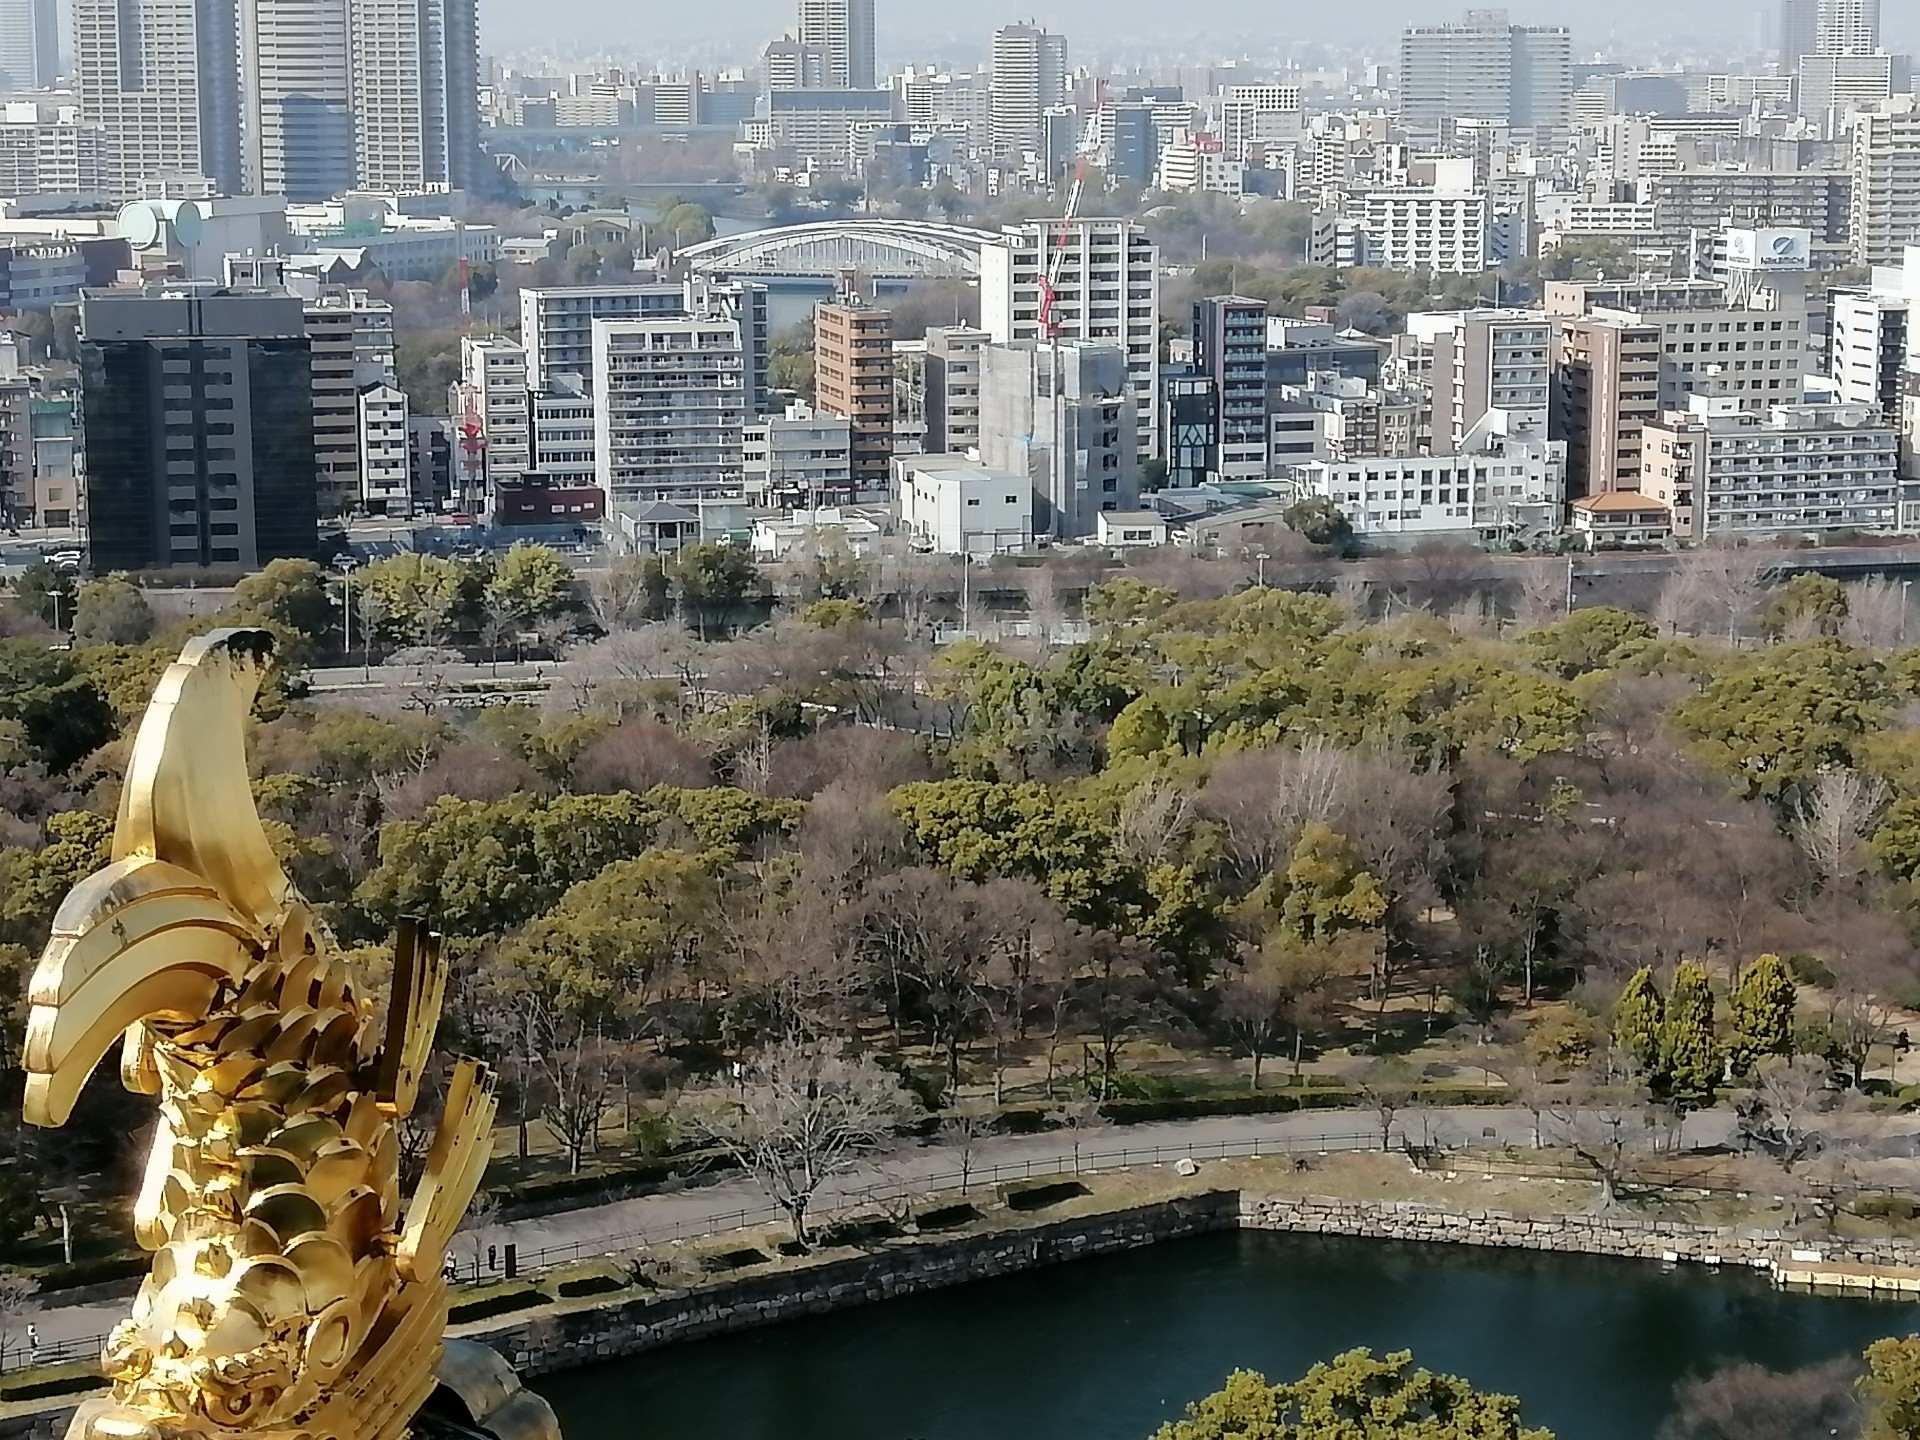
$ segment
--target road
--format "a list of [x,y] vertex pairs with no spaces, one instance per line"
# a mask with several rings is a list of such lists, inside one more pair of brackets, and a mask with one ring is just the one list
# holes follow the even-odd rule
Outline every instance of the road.
[[[1048,1174],[1075,1169],[1075,1139],[1081,1164],[1089,1169],[1172,1162],[1191,1152],[1204,1160],[1229,1149],[1238,1154],[1308,1150],[1370,1148],[1378,1143],[1377,1114],[1367,1109],[1343,1109],[1278,1116],[1227,1117],[990,1138],[975,1145],[970,1168],[983,1184],[995,1169]],[[777,1218],[753,1181],[737,1176],[698,1188],[662,1193],[525,1220],[477,1227],[455,1239],[455,1261],[465,1272],[489,1246],[516,1245],[525,1268],[629,1249],[646,1240],[663,1240]],[[875,1187],[898,1192],[955,1188],[961,1153],[950,1145],[909,1144],[879,1156],[856,1172],[827,1182],[814,1206],[823,1212],[861,1201]],[[1394,1130],[1418,1145],[1532,1144],[1534,1118],[1522,1108],[1426,1108],[1401,1111]],[[43,1352],[94,1342],[125,1314],[125,1299],[42,1310],[15,1319],[8,1349],[19,1344],[20,1326],[32,1320]],[[1681,1140],[1695,1149],[1725,1143],[1733,1131],[1733,1113],[1713,1109],[1688,1116]]]

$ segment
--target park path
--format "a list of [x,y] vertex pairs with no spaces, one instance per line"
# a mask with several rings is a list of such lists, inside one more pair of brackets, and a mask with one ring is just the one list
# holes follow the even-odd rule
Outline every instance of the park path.
[[[1250,1116],[1156,1122],[983,1139],[972,1148],[971,1172],[984,1183],[994,1172],[1046,1174],[1075,1169],[1077,1140],[1080,1166],[1103,1169],[1172,1162],[1188,1154],[1201,1161],[1224,1154],[1295,1151],[1370,1148],[1379,1143],[1378,1115],[1372,1110],[1350,1108],[1273,1116]],[[486,1247],[516,1244],[523,1268],[616,1252],[643,1243],[771,1220],[777,1215],[753,1181],[736,1174],[713,1184],[575,1209],[547,1216],[477,1227],[455,1239],[454,1255],[463,1276],[485,1268]],[[909,1143],[876,1156],[855,1172],[829,1180],[814,1202],[819,1213],[860,1201],[877,1186],[894,1193],[954,1187],[962,1156],[953,1145]],[[1419,1108],[1401,1111],[1394,1121],[1395,1140],[1449,1147],[1473,1144],[1532,1144],[1533,1115],[1518,1107]],[[42,1360],[80,1358],[127,1312],[125,1299],[61,1307],[55,1294],[50,1307],[11,1317],[4,1363],[15,1365],[27,1322],[33,1324]],[[1711,1109],[1688,1117],[1681,1143],[1696,1148],[1724,1143],[1732,1132],[1732,1113]]]

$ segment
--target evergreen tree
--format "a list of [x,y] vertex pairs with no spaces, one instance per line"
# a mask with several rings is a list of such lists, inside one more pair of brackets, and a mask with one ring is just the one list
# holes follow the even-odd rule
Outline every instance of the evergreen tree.
[[1711,1104],[1722,1073],[1723,1060],[1721,1048],[1715,1036],[1714,999],[1705,969],[1687,962],[1677,967],[1661,1030],[1661,1066],[1655,1089],[1679,1110],[1701,1108]]
[[1749,1075],[1760,1060],[1769,1056],[1790,1056],[1793,1051],[1793,1031],[1798,991],[1784,961],[1776,954],[1764,954],[1749,965],[1731,992],[1730,1005],[1733,1035],[1729,1046],[1734,1074],[1741,1076]]
[[1665,1006],[1651,969],[1643,968],[1632,977],[1615,1006],[1613,1020],[1613,1038],[1615,1046],[1626,1054],[1635,1068],[1643,1075],[1652,1078],[1660,1069]]

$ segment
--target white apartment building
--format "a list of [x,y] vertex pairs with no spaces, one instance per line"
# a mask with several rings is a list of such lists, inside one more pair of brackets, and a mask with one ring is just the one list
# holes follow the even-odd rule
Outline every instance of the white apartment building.
[[1545,312],[1534,310],[1510,309],[1427,313],[1408,316],[1408,340],[1423,351],[1422,365],[1430,365],[1433,449],[1441,453],[1471,453],[1490,436],[1545,438],[1548,432],[1551,373],[1549,350],[1551,327]]
[[511,340],[498,336],[466,337],[462,341],[462,388],[470,414],[477,418],[485,447],[485,475],[489,492],[504,483],[517,482],[532,466],[532,447],[529,375],[526,350]]
[[359,459],[362,484],[361,503],[368,514],[403,517],[412,511],[412,473],[408,433],[408,402],[405,392],[391,384],[374,384],[361,391],[358,397]]
[[1855,265],[1892,265],[1900,262],[1905,246],[1920,243],[1920,97],[1908,95],[1894,97],[1853,117],[1850,171],[1852,180],[1851,229]]
[[109,164],[104,152],[104,133],[98,125],[82,121],[78,105],[50,105],[30,100],[0,104],[0,196],[104,194],[109,186]]
[[730,319],[703,317],[663,317],[593,322],[593,372],[597,378],[595,430],[596,472],[610,507],[645,501],[683,502],[742,493],[743,431],[747,416],[745,356],[739,323]]
[[1426,159],[1410,162],[1405,184],[1349,187],[1340,203],[1315,214],[1310,250],[1314,264],[1336,264],[1338,247],[1356,231],[1364,238],[1364,253],[1357,263],[1395,270],[1474,275],[1488,268],[1495,216],[1491,192],[1474,184],[1474,162],[1469,159]]
[[1044,279],[1057,268],[1059,278],[1052,317],[1062,340],[1091,340],[1124,346],[1138,419],[1137,438],[1143,458],[1157,451],[1158,249],[1136,221],[1080,217],[1064,228],[1059,221],[1035,220],[1005,227],[1005,239],[981,248],[981,323],[996,345],[1045,338],[1040,321]]
[[746,425],[743,434],[743,469],[745,494],[755,505],[790,510],[815,508],[821,496],[845,494],[851,489],[852,422],[844,417],[820,414],[798,401],[780,414]]
[[1645,426],[1642,493],[1666,505],[1673,517],[1673,535],[1698,541],[1721,535],[1803,534],[1842,529],[1887,532],[1912,530],[1920,519],[1920,505],[1902,502],[1898,433],[1873,407],[1862,405],[1793,404],[1775,406],[1764,415],[1742,411],[1731,396],[1694,395],[1687,406]]
[[914,550],[924,553],[984,557],[1027,549],[1034,541],[1034,490],[1026,475],[992,469],[961,457],[926,455],[894,458],[894,486],[899,499],[901,529]]
[[1564,445],[1537,440],[1503,441],[1486,453],[1449,456],[1395,457],[1373,456],[1308,463],[1295,468],[1295,498],[1323,498],[1334,504],[1362,538],[1453,536],[1504,541],[1559,529],[1565,505]]
[[539,392],[559,388],[561,375],[578,375],[590,394],[596,385],[593,369],[593,325],[598,320],[677,317],[714,311],[738,321],[748,345],[751,414],[765,408],[768,343],[767,292],[764,286],[745,282],[717,282],[696,277],[683,282],[635,281],[522,288],[520,342],[525,346],[530,383]]
[[532,461],[529,472],[543,487],[572,490],[590,488],[597,485],[595,455],[595,411],[592,396],[568,376],[553,390],[531,392],[529,401],[531,421]]
[[1920,244],[1906,246],[1904,267],[1875,267],[1870,285],[1830,291],[1828,374],[1838,404],[1874,406],[1885,419],[1898,417],[1909,390],[1920,389],[1920,334],[1913,325],[1913,312],[1920,299]]
[[1244,190],[1244,166],[1241,160],[1230,155],[1223,141],[1212,133],[1176,131],[1170,144],[1160,154],[1157,181],[1158,189],[1186,193],[1199,192],[1238,195]]
[[799,0],[798,44],[819,56],[821,88],[862,90],[874,88],[875,76],[874,0]]

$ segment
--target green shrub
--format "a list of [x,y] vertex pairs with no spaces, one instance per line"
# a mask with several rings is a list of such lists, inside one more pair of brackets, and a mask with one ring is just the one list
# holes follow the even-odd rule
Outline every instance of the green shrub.
[[552,1288],[559,1298],[574,1298],[615,1292],[627,1288],[626,1284],[617,1277],[609,1274],[601,1273],[573,1277],[561,1280]]
[[934,1208],[914,1215],[914,1222],[921,1231],[949,1229],[967,1225],[980,1218],[980,1211],[970,1203],[959,1203]]
[[1835,982],[1834,972],[1819,957],[1811,954],[1800,953],[1786,957],[1786,965],[1791,978],[1799,985],[1818,988],[1831,988]]
[[78,1393],[105,1387],[109,1383],[101,1372],[98,1362],[89,1360],[34,1368],[0,1375],[0,1402],[20,1402]]
[[449,1324],[469,1323],[542,1305],[550,1298],[530,1282],[507,1282],[502,1284],[464,1293],[449,1308]]
[[710,1273],[725,1273],[764,1263],[770,1258],[758,1249],[746,1247],[727,1251],[711,1253],[701,1257],[699,1262],[701,1269]]
[[1061,1181],[1003,1186],[1000,1194],[1004,1204],[1011,1210],[1023,1212],[1043,1209],[1089,1193],[1086,1186],[1077,1181]]
[[901,1233],[901,1227],[894,1221],[883,1218],[869,1218],[832,1223],[819,1228],[815,1237],[818,1244],[824,1247],[865,1245],[879,1240],[896,1237]]

